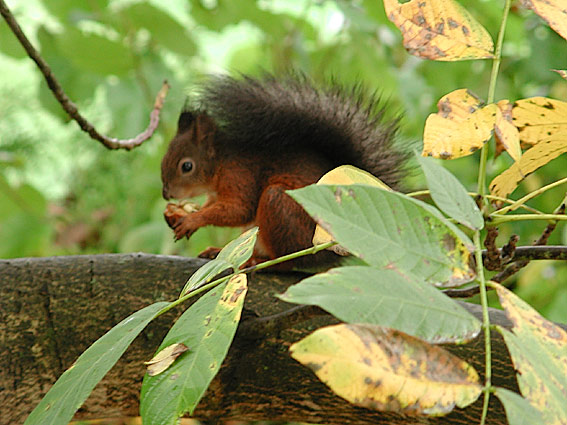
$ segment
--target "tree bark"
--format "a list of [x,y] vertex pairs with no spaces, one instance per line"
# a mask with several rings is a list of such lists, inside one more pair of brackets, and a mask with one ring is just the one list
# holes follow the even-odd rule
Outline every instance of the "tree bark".
[[[85,349],[114,325],[136,310],[156,301],[176,299],[186,280],[205,260],[141,254],[121,254],[0,260],[0,425],[21,424],[57,378]],[[333,394],[310,370],[293,360],[288,353],[289,346],[319,326],[337,322],[331,316],[322,315],[278,329],[273,327],[259,338],[257,318],[277,314],[294,307],[273,297],[304,276],[297,274],[259,274],[251,275],[243,319],[223,366],[195,412],[195,417],[210,420],[229,419],[291,421],[336,424],[467,424],[479,422],[482,399],[463,410],[458,409],[448,416],[436,418],[414,417],[378,412],[354,406]],[[119,362],[107,375],[76,414],[76,419],[108,418],[138,415],[139,390],[145,369],[142,362],[150,359],[172,322],[183,310],[177,309],[151,323],[134,342]],[[496,333],[493,337],[493,384],[517,391],[514,371],[502,340]],[[451,351],[473,364],[481,376],[484,369],[484,354],[482,337],[459,346],[447,346]],[[488,424],[506,424],[503,406],[492,396]],[[492,322],[510,326],[502,312],[491,310]],[[470,306],[474,314],[480,315],[478,306]]]

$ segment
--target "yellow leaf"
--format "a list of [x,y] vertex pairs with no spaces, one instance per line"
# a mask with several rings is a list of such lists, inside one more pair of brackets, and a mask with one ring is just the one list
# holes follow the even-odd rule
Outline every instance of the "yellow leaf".
[[314,370],[316,375],[338,395],[357,405],[378,410],[399,412],[407,414],[419,414],[440,415],[448,413],[456,406],[464,407],[474,402],[481,392],[478,375],[473,367],[440,347],[432,345],[399,331],[378,326],[365,325],[342,324],[322,328],[290,347],[293,358]]
[[492,195],[506,197],[513,192],[521,181],[531,173],[567,151],[567,129],[563,129],[563,131],[554,133],[553,136],[546,140],[544,139],[524,153],[519,161],[515,163],[508,169],[495,178],[490,184],[490,190]]
[[155,355],[151,360],[143,363],[147,365],[147,371],[149,376],[155,376],[163,372],[183,353],[189,349],[185,344],[181,343],[177,343],[169,346],[165,348]]
[[512,118],[512,104],[507,100],[503,100],[497,103],[498,108],[496,117],[495,132],[496,149],[495,156],[496,157],[505,149],[515,161],[519,160],[522,154],[518,129],[513,125]]
[[565,133],[567,130],[567,103],[553,99],[542,97],[534,97],[532,98],[519,100],[514,104],[512,113],[514,125],[519,129],[521,141],[527,145],[534,145],[543,140],[548,140],[553,137],[557,133]]
[[560,327],[542,317],[539,313],[509,290],[498,284],[493,284],[496,288],[502,307],[513,324],[512,333],[499,329],[504,337],[515,368],[518,372],[518,383],[523,396],[536,408],[543,413],[546,424],[567,424],[567,332]]
[[493,42],[490,35],[482,25],[476,21],[472,15],[458,3],[452,0],[412,0],[403,4],[399,4],[398,0],[383,0],[387,16],[402,32],[405,48],[413,55],[429,59],[443,61],[489,58],[493,57]]
[[[247,291],[247,278],[246,274],[241,273],[234,276],[230,279],[224,292],[219,302],[219,307],[224,307],[229,310],[233,309],[238,305],[243,303],[243,299],[246,295]],[[239,314],[234,320],[237,322],[241,319]]]
[[524,0],[522,4],[531,9],[543,19],[547,22],[549,26],[565,39],[567,39],[567,7],[564,0]]
[[[319,185],[338,185],[365,184],[380,187],[387,190],[391,190],[388,186],[375,176],[365,171],[350,165],[342,165],[328,172],[321,177],[317,183]],[[333,241],[332,236],[317,224],[312,242],[315,245]],[[344,256],[349,255],[348,251],[339,245],[335,245],[328,249],[339,255]]]
[[471,92],[465,89],[459,89],[444,96],[437,104],[439,113],[431,115],[427,118],[424,131],[424,141],[423,156],[431,156],[444,159],[453,159],[469,155],[483,146],[486,141],[490,138],[495,125],[498,108],[494,103],[483,107],[481,101]]

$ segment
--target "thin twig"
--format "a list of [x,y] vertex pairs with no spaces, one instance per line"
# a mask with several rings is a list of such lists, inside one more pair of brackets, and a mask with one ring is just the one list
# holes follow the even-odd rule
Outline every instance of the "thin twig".
[[76,121],[82,130],[90,135],[90,137],[100,142],[106,147],[110,149],[123,149],[130,150],[140,145],[152,136],[158,126],[159,120],[159,115],[169,88],[169,84],[165,80],[157,95],[154,103],[154,107],[150,115],[150,122],[146,130],[135,137],[130,139],[119,139],[106,136],[99,133],[79,112],[77,107],[64,92],[49,66],[34,47],[24,33],[4,1],[0,0],[0,13],[3,17],[14,34],[18,39],[30,58],[35,62],[45,79],[49,88],[63,108],[72,119]]

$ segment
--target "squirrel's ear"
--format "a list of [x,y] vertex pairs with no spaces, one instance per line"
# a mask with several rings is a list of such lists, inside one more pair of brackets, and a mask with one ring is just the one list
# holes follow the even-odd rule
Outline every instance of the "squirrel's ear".
[[195,117],[194,122],[194,139],[197,145],[210,137],[215,133],[216,127],[214,122],[207,114],[201,113]]
[[197,115],[191,111],[187,110],[183,110],[179,117],[177,126],[178,128],[177,132],[180,134],[188,130],[194,122]]

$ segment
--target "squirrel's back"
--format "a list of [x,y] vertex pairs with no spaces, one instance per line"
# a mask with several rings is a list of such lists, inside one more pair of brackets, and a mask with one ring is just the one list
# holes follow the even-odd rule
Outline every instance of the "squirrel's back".
[[387,122],[384,118],[384,107],[379,105],[377,96],[365,96],[360,86],[348,89],[337,86],[318,88],[305,77],[289,76],[282,79],[271,76],[265,76],[259,79],[245,76],[239,79],[220,75],[209,80],[200,90],[199,109],[208,114],[216,123],[218,130],[215,140],[217,150],[221,152],[248,152],[252,151],[280,153],[291,150],[297,151],[306,150],[325,155],[335,165],[350,164],[366,170],[375,175],[389,185],[394,187],[399,183],[408,154],[393,145],[397,129],[397,120]]

